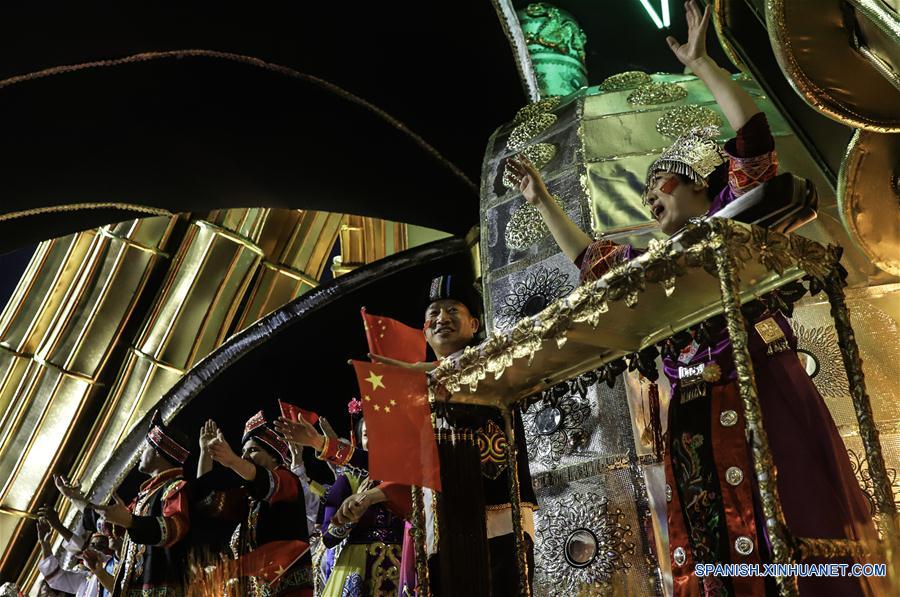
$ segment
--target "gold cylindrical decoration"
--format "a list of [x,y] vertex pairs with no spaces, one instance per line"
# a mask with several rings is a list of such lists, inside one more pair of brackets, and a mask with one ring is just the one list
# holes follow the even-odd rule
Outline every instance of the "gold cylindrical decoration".
[[256,276],[244,309],[235,328],[239,331],[272,311],[317,286],[338,234],[342,215],[325,212],[290,210],[271,210],[259,242],[266,257]]
[[0,479],[4,480],[0,494],[0,504],[8,508],[29,512],[34,505],[32,501],[46,480],[47,472],[53,469],[59,454],[59,448],[67,440],[72,429],[72,421],[77,420],[78,415],[96,386],[90,379],[68,373],[57,367],[32,360],[16,398],[19,405],[18,415],[12,425],[11,439],[0,453]]
[[510,497],[511,513],[515,542],[517,569],[519,577],[518,594],[523,597],[530,597],[532,593],[531,586],[531,580],[528,573],[527,552],[522,521],[520,484],[518,474],[518,463],[516,438],[512,412],[509,408],[503,408],[502,413],[505,429],[506,441],[507,474]]
[[186,370],[223,342],[241,299],[246,291],[263,255],[259,247],[238,234],[204,221],[195,221],[190,227],[157,300],[135,345],[140,352],[169,366]]
[[[878,49],[886,47],[890,52],[900,41],[900,19],[879,0],[791,0],[770,0],[765,3],[766,25],[773,50],[781,70],[792,86],[808,104],[824,115],[849,126],[875,132],[892,133],[900,132],[900,87],[893,72],[878,55]],[[869,32],[869,39],[859,32]],[[872,38],[880,30],[883,35]]]
[[40,243],[18,285],[0,317],[0,345],[20,354],[33,355],[44,336],[70,287],[97,231],[87,231]]
[[73,469],[71,476],[81,481],[84,487],[90,487],[105,462],[104,456],[111,454],[132,428],[158,401],[163,394],[176,383],[186,370],[168,366],[134,349],[130,349],[120,373],[106,399],[102,412],[95,422]]
[[52,329],[38,350],[39,358],[63,369],[96,380],[134,310],[136,304],[159,260],[167,256],[160,249],[169,235],[176,219],[158,216],[102,228],[94,238],[80,274],[72,287]]
[[[750,441],[761,506],[765,519],[767,535],[771,543],[772,561],[776,564],[791,564],[793,554],[791,538],[780,502],[776,482],[776,470],[763,420],[748,344],[746,326],[741,310],[739,266],[725,239],[725,227],[729,224],[723,220],[712,220],[713,230],[710,243],[714,253],[716,269],[720,283],[721,298],[728,335],[733,347],[733,356],[746,427],[746,434]],[[796,577],[776,576],[775,582],[782,597],[788,597],[800,595]]]
[[[395,246],[389,247],[387,243],[388,239],[387,227],[395,225],[379,219],[353,215],[345,215],[340,230],[341,254],[332,267],[335,276],[342,275],[362,265],[373,262],[399,250]],[[392,227],[390,239],[394,239],[394,232]]]
[[[245,294],[262,258],[262,250],[245,236],[204,221],[195,221],[190,225],[153,306],[108,395],[102,410],[73,471],[73,476],[90,487],[105,462],[104,456],[111,453],[126,435],[188,369],[222,343],[234,321],[237,308]],[[248,232],[259,231],[265,222],[265,210],[239,210],[237,216],[228,211],[217,214],[218,220]]]

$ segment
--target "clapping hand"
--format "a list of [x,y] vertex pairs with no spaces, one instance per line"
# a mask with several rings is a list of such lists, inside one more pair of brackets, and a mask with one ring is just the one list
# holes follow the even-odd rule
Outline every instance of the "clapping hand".
[[89,501],[86,496],[81,490],[79,484],[72,483],[63,476],[58,474],[53,476],[54,482],[60,493],[66,498],[72,502],[75,507],[82,511],[87,507],[94,506]]
[[374,495],[371,489],[374,484],[368,477],[359,487],[356,493],[346,498],[338,510],[333,517],[334,524],[341,525],[358,522],[369,507],[374,504]]
[[42,555],[45,558],[52,555],[51,543],[50,539],[52,531],[49,524],[46,519],[40,518],[37,522],[37,528],[38,538]]
[[207,449],[210,456],[214,461],[230,468],[240,465],[240,461],[243,460],[239,455],[235,453],[225,439],[220,434],[216,439],[212,440],[209,444]]
[[277,432],[281,434],[288,442],[303,446],[309,446],[319,451],[323,449],[325,440],[325,436],[316,431],[312,424],[307,421],[302,415],[295,421],[282,416],[274,421],[274,426]]
[[112,504],[105,506],[96,506],[95,510],[102,514],[106,520],[113,524],[126,528],[130,528],[132,523],[133,517],[127,506],[119,496],[114,494]]

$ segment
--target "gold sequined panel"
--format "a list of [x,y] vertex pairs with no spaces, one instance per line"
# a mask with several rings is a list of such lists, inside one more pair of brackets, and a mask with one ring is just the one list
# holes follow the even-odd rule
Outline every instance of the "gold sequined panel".
[[[875,424],[879,431],[884,458],[895,501],[900,507],[900,482],[897,477],[900,464],[900,385],[897,375],[897,365],[900,361],[900,283],[848,291],[847,302],[855,335],[863,362],[867,390],[871,401]],[[798,354],[826,403],[850,454],[851,463],[873,511],[877,516],[874,482],[869,472],[858,424],[828,304],[823,297],[816,297],[795,308],[792,325],[798,340]]]

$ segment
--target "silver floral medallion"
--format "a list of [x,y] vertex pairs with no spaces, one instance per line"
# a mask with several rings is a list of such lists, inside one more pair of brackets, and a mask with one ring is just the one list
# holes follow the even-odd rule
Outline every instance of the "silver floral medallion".
[[834,328],[826,326],[808,328],[793,319],[792,327],[797,339],[798,355],[821,395],[826,398],[841,398],[849,395],[849,389],[839,346]]
[[512,292],[501,300],[495,321],[496,328],[507,329],[511,327],[522,318],[535,315],[557,300],[569,294],[574,289],[574,285],[569,282],[569,276],[558,268],[548,268],[541,266],[527,274],[525,278],[516,283],[513,287]]
[[549,397],[529,407],[528,411],[523,413],[523,420],[529,457],[550,469],[557,466],[561,458],[586,445],[588,436],[585,424],[591,413],[590,403],[572,394],[559,398]]
[[630,525],[623,524],[624,516],[621,510],[610,508],[608,498],[592,493],[580,494],[574,493],[565,498],[551,502],[543,507],[537,518],[536,568],[556,590],[558,595],[579,595],[593,587],[601,587],[617,572],[630,568],[631,564],[624,558],[634,554],[635,544],[628,540],[633,534]]

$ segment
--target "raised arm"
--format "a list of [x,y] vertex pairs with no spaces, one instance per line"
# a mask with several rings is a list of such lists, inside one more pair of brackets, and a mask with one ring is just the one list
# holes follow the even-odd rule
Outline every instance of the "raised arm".
[[523,156],[518,156],[507,161],[507,166],[518,180],[520,189],[526,201],[538,210],[556,242],[569,259],[573,261],[585,250],[592,241],[591,237],[576,225],[553,198],[548,191],[542,179],[540,174],[531,162]]
[[671,36],[666,38],[668,45],[680,62],[689,68],[709,89],[732,128],[736,131],[743,127],[753,115],[761,111],[749,94],[732,79],[730,73],[717,65],[707,53],[706,44],[706,37],[712,9],[708,3],[702,14],[695,0],[684,3],[688,27],[688,41],[683,44]]

